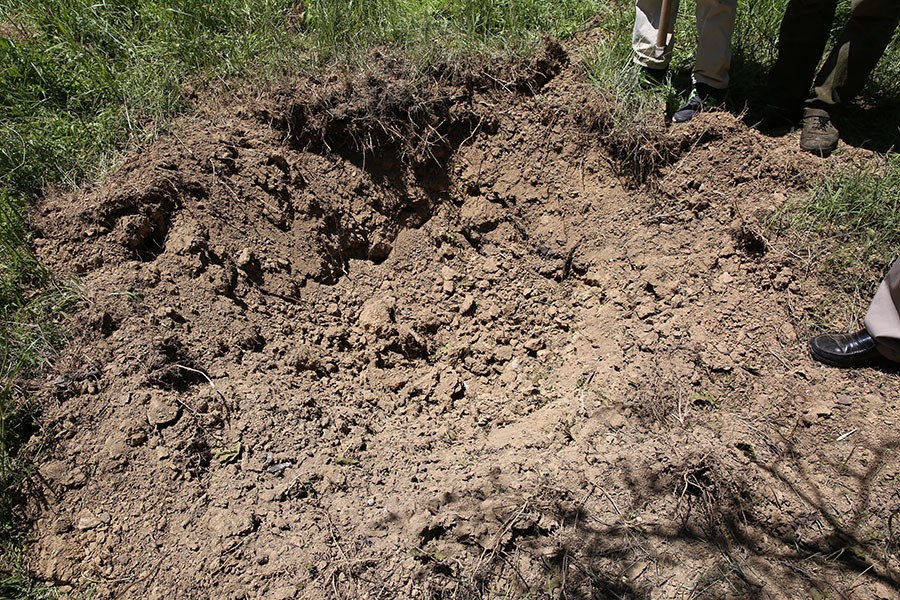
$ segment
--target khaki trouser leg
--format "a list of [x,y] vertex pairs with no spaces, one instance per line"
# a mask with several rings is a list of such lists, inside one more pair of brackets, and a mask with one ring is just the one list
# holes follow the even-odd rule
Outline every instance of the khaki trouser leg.
[[876,341],[879,352],[887,358],[895,362],[900,362],[900,258],[892,266],[881,283],[871,303],[865,318],[865,327],[868,332]]
[[[695,83],[703,83],[718,89],[728,88],[730,66],[732,51],[732,36],[735,24],[737,0],[697,0],[696,9],[698,41],[693,78]],[[636,0],[636,16],[632,39],[635,63],[649,68],[664,69],[668,67],[674,43],[674,17],[669,26],[669,33],[664,53],[659,57],[655,56],[655,46],[661,11],[661,0]],[[673,1],[673,17],[678,8],[678,0]]]
[[632,43],[634,58],[634,62],[642,66],[655,69],[664,69],[668,68],[674,44],[674,23],[679,4],[678,0],[674,0],[672,8],[672,18],[669,24],[665,50],[662,56],[656,56],[655,49],[661,14],[662,0],[636,0],[636,17],[633,30]]
[[890,42],[900,17],[900,0],[853,0],[850,18],[816,78],[813,96],[805,102],[807,109],[829,109],[848,102],[858,95]]
[[698,36],[698,44],[693,75],[693,83],[703,83],[717,89],[726,89],[729,84],[729,74],[732,52],[732,37],[734,31],[737,7],[737,0],[698,0],[696,6],[696,16]]

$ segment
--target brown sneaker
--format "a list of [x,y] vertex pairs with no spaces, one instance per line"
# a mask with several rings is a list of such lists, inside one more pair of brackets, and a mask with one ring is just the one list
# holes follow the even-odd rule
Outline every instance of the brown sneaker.
[[800,145],[801,149],[823,156],[827,156],[837,148],[839,137],[839,131],[833,126],[829,114],[823,112],[805,115],[802,120],[802,129],[800,139]]

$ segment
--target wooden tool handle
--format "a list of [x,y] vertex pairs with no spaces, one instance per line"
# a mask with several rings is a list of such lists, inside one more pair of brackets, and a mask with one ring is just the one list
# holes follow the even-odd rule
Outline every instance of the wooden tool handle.
[[656,46],[660,48],[665,48],[670,25],[672,8],[672,0],[662,0],[660,16],[656,41]]

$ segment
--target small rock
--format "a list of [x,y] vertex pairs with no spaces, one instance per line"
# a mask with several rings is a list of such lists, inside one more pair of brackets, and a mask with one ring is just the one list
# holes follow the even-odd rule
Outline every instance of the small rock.
[[658,312],[655,303],[651,302],[645,302],[640,305],[635,309],[635,313],[638,318],[642,320],[654,315]]
[[150,424],[156,426],[164,426],[172,423],[177,420],[180,414],[180,407],[176,404],[165,400],[158,395],[151,396],[147,410],[147,419]]
[[532,338],[524,343],[524,348],[530,352],[537,352],[545,347],[544,341],[539,338]]
[[73,525],[69,520],[64,518],[61,518],[54,522],[52,528],[53,532],[57,534],[62,534],[72,530]]
[[87,531],[98,527],[103,523],[99,518],[88,511],[84,510],[77,516],[75,527],[81,531]]
[[335,303],[329,303],[326,308],[326,313],[331,316],[340,317],[341,313],[340,307]]
[[473,313],[475,308],[475,300],[473,295],[467,294],[463,300],[460,306],[460,313],[463,315],[469,315]]
[[273,600],[291,600],[297,597],[297,589],[293,586],[283,586],[271,591],[271,594],[268,596]]
[[623,427],[627,424],[627,420],[621,413],[617,412],[612,412],[607,415],[607,423],[610,428],[615,429],[619,429]]
[[853,402],[853,398],[847,395],[839,395],[836,399],[836,404],[842,407],[848,407],[852,406]]
[[508,361],[512,359],[513,353],[513,349],[509,346],[502,346],[495,349],[493,356],[495,361],[503,363]]
[[625,576],[630,582],[635,580],[646,571],[649,566],[648,562],[641,561],[637,561],[630,567],[625,571]]
[[239,254],[236,261],[236,266],[240,269],[245,271],[245,272],[251,269],[255,259],[254,254],[250,248],[244,247]]
[[246,511],[236,510],[217,509],[213,508],[209,512],[208,528],[215,534],[221,537],[236,537],[246,535],[252,532],[256,526],[256,521],[252,514]]
[[588,270],[588,272],[583,276],[582,280],[584,284],[590,287],[596,287],[600,288],[604,287],[609,276],[607,272],[594,267]]
[[161,319],[168,318],[174,320],[179,318],[179,314],[176,308],[169,306],[159,308],[156,312],[156,316]]
[[126,439],[126,445],[133,447],[138,447],[146,443],[148,440],[147,434],[143,431],[140,430],[129,433]]
[[390,297],[375,297],[370,299],[364,304],[358,319],[359,325],[363,327],[366,331],[380,335],[385,335],[391,331],[394,320],[394,316],[395,300]]
[[555,545],[541,548],[538,550],[538,554],[543,558],[550,560],[557,559],[565,555],[566,552],[564,548]]
[[821,401],[808,409],[801,417],[801,422],[803,425],[808,427],[820,420],[830,418],[833,412],[833,407],[830,402]]
[[40,467],[40,473],[44,479],[54,482],[67,488],[77,488],[84,485],[87,479],[87,475],[82,468],[77,466],[70,468],[68,464],[62,461],[51,461]]

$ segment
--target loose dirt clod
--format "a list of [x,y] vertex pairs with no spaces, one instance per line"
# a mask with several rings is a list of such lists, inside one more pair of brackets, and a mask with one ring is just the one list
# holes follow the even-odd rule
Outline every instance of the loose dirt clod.
[[[46,507],[35,506],[33,570],[46,580],[91,588],[97,598],[227,597],[279,598],[684,597],[703,592],[719,597],[877,594],[898,583],[895,477],[900,475],[892,433],[896,419],[888,373],[838,373],[806,359],[802,313],[819,300],[818,288],[779,240],[764,236],[766,218],[825,164],[798,151],[795,139],[764,138],[729,114],[706,114],[639,147],[605,127],[602,99],[562,48],[552,44],[531,64],[488,76],[440,73],[415,81],[402,61],[374,56],[369,73],[347,80],[324,77],[179,124],[178,135],[136,153],[94,191],[48,198],[34,215],[41,259],[59,272],[81,274],[86,300],[71,321],[78,340],[58,363],[62,375],[95,363],[94,392],[46,385],[46,432],[54,438]],[[838,394],[855,400],[826,415]],[[850,150],[844,160],[865,160],[865,152]]]

